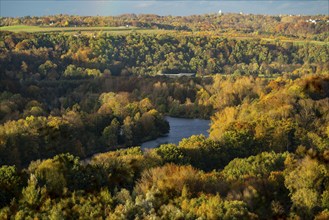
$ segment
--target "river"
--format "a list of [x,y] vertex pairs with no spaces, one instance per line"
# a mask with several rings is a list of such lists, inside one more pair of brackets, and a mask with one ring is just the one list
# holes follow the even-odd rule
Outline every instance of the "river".
[[166,117],[166,119],[169,123],[170,127],[170,131],[169,132],[166,136],[157,138],[157,139],[150,141],[142,143],[141,146],[142,149],[150,148],[154,148],[157,147],[162,144],[171,143],[177,144],[184,138],[191,137],[189,136],[202,134],[208,137],[208,132],[210,124],[210,120],[196,119],[177,118],[171,117]]

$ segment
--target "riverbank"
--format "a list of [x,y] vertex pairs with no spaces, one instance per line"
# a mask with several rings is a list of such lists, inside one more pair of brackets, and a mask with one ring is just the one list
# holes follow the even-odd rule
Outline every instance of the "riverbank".
[[[170,131],[166,134],[159,137],[153,140],[147,141],[142,143],[141,146],[142,150],[148,149],[155,148],[162,144],[172,143],[177,145],[183,138],[187,138],[193,135],[199,135],[201,134],[207,137],[209,136],[208,130],[210,129],[210,120],[198,119],[179,118],[167,116],[165,118],[169,123],[170,127]],[[83,160],[83,163],[89,163],[92,158],[93,157],[99,154],[105,153],[107,152],[100,152],[89,156]],[[121,147],[116,150],[125,148]]]
[[199,134],[205,135],[207,138],[209,135],[208,131],[210,127],[210,120],[198,119],[177,118],[175,117],[165,116],[166,120],[168,121],[170,126],[170,130],[168,134],[164,137],[160,137],[154,140],[145,142],[141,144],[141,148],[144,149],[153,148],[157,147],[162,144],[171,143],[178,144],[183,138],[187,138],[193,135],[201,135]]

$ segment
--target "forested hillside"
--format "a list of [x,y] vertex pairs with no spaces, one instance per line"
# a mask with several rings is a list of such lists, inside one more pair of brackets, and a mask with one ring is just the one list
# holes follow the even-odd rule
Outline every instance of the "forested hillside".
[[300,44],[291,42],[269,41],[254,39],[237,40],[213,36],[198,36],[181,33],[173,34],[168,33],[158,34],[129,34],[123,35],[101,34],[97,36],[87,36],[83,35],[77,36],[66,34],[32,34],[24,33],[16,34],[9,32],[1,32],[0,59],[1,63],[0,70],[4,73],[2,78],[15,80],[70,79],[93,78],[111,75],[154,75],[164,73],[194,72],[201,76],[216,73],[242,75],[262,75],[269,76],[273,74],[292,73],[317,73],[328,72],[329,50],[329,44],[304,43]]
[[[31,215],[41,219],[46,217],[71,219],[76,218],[144,219],[155,218],[178,219],[230,219],[234,218],[257,219],[300,217],[304,219],[311,219],[316,215],[318,220],[328,218],[329,144],[329,75],[304,76],[295,80],[281,78],[270,80],[248,77],[228,78],[217,76],[201,90],[208,89],[211,93],[207,99],[216,111],[212,119],[210,138],[195,136],[183,140],[177,145],[169,144],[144,152],[138,147],[101,154],[94,157],[87,163],[70,154],[62,154],[46,160],[36,160],[23,170],[10,166],[1,166],[1,213],[3,218],[10,216],[24,219]],[[32,140],[53,140],[48,143],[65,148],[65,136],[57,133],[68,131],[79,132],[75,124],[65,120],[77,120],[81,113],[72,110],[61,117],[38,117],[30,116],[25,119],[7,122],[2,126],[1,139],[2,159],[8,158],[4,149],[19,153],[28,152],[27,155],[35,155]],[[116,118],[110,124],[103,132],[108,144],[115,144],[117,137],[105,135],[111,133],[116,125]],[[120,95],[108,94],[100,96],[115,106],[113,98]],[[57,152],[70,150],[74,155],[80,155],[74,150],[57,148]],[[21,140],[17,149],[12,149],[17,138]],[[82,135],[75,133],[70,133],[75,139]],[[54,134],[63,137],[56,141]],[[86,146],[86,142],[82,141],[78,146]],[[146,99],[138,103],[143,107]],[[49,147],[44,141],[40,146]],[[39,151],[50,153],[47,148]],[[12,154],[9,158],[20,158]],[[51,136],[46,135],[44,131],[49,131]],[[36,128],[43,134],[38,134]],[[126,118],[123,126],[127,125]]]
[[[86,17],[61,15],[41,17],[0,18],[0,25],[24,25],[83,26],[116,26],[127,25],[167,29],[159,32],[140,33],[131,31],[124,33],[18,33],[0,30],[0,219],[319,219],[329,219],[329,69],[328,16],[272,16],[225,14],[181,17],[146,15],[124,15],[116,17]],[[209,138],[199,134],[182,140],[177,144],[164,144],[152,149],[141,150],[140,143],[168,134],[170,128],[165,115],[177,117],[211,119]],[[196,73],[197,76],[169,77],[165,74]],[[317,24],[304,21],[312,18],[317,20]],[[237,36],[229,38],[228,33]],[[267,39],[258,36],[263,34]]]

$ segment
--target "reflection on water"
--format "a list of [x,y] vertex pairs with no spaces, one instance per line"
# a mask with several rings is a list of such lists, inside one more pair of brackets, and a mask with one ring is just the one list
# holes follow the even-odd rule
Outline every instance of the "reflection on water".
[[202,134],[208,137],[208,133],[210,122],[210,120],[194,119],[175,118],[171,117],[166,117],[166,120],[169,122],[170,126],[170,130],[167,136],[158,138],[154,140],[142,143],[141,147],[144,148],[154,148],[162,144],[168,143],[172,143],[177,144],[184,138],[191,137],[189,136]]

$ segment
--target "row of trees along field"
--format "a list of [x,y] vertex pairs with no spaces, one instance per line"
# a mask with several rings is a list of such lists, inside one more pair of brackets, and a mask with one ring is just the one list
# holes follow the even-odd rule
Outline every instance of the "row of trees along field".
[[223,14],[195,15],[189,16],[161,16],[149,14],[139,15],[131,14],[127,14],[119,16],[97,16],[91,17],[60,15],[37,17],[29,17],[31,16],[13,18],[9,17],[0,17],[0,26],[19,25],[28,25],[58,27],[79,26],[91,27],[100,26],[106,26],[115,27],[128,25],[135,27],[171,30],[200,31],[212,31],[216,33],[235,34],[278,36],[290,37],[303,39],[324,40],[329,40],[328,30],[329,26],[328,21],[329,17],[324,15],[310,16],[285,15],[275,16],[263,15],[243,14],[227,13]]
[[[1,218],[30,219],[72,219],[81,218],[134,219],[267,219],[327,219],[329,215],[329,85],[329,75],[309,75],[296,79],[280,78],[269,81],[265,79],[249,77],[228,78],[217,76],[206,86],[211,93],[212,104],[216,111],[212,118],[210,137],[194,136],[182,140],[178,145],[166,144],[154,149],[144,152],[138,147],[96,155],[88,162],[70,154],[60,154],[50,159],[33,161],[24,169],[6,165],[0,168],[0,192]],[[7,122],[2,129],[1,137],[5,137],[3,131],[11,130],[10,123],[29,124],[38,119],[25,118],[25,121]],[[112,101],[116,94],[102,94],[103,105]],[[47,120],[50,128],[52,123],[50,115]],[[9,149],[9,145],[2,145],[0,149]],[[145,105],[139,102],[140,109]],[[59,126],[58,130],[63,131],[63,127]],[[64,115],[60,120],[66,120]]]
[[257,39],[250,39],[240,40],[204,35],[196,36],[179,32],[172,34],[168,33],[156,34],[141,34],[133,33],[120,35],[100,34],[94,37],[85,35],[77,36],[66,34],[35,34],[21,33],[17,34],[1,31],[0,36],[0,70],[3,74],[0,79],[27,80],[79,79],[105,77],[111,75],[154,75],[164,73],[172,73],[189,72],[196,73],[200,76],[218,73],[223,74],[246,75],[261,75],[270,76],[287,72],[300,73],[317,73],[328,72],[329,54],[329,44],[309,43],[298,43],[278,41],[268,41]]

